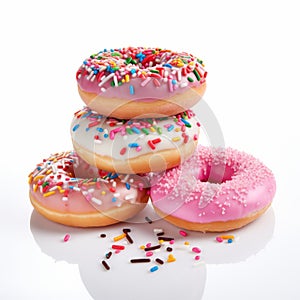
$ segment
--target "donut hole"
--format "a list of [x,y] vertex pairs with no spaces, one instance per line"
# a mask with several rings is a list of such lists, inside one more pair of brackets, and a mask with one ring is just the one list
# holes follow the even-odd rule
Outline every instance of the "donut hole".
[[212,165],[214,166],[207,165],[206,168],[201,169],[199,174],[199,178],[198,179],[202,182],[207,182],[211,183],[220,184],[225,182],[231,180],[233,175],[234,175],[234,170],[230,167],[226,165],[222,164],[223,165]]

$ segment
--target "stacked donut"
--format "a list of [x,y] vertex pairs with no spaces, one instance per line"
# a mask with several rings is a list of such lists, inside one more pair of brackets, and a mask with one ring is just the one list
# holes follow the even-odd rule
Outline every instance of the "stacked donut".
[[29,175],[31,204],[43,215],[49,219],[67,225],[87,227],[108,225],[128,219],[144,208],[149,198],[149,174],[176,167],[193,154],[197,144],[200,124],[190,108],[201,99],[206,87],[205,79],[206,75],[202,62],[191,54],[174,52],[157,48],[130,47],[100,51],[84,60],[76,75],[79,93],[86,106],[75,113],[71,126],[71,133],[74,151],[56,153],[39,163]]
[[265,211],[270,204],[275,192],[275,181],[271,171],[253,157],[235,150],[197,147],[200,124],[191,108],[202,98],[206,88],[206,72],[202,61],[187,52],[178,53],[160,48],[129,47],[101,51],[84,60],[76,75],[79,93],[86,106],[75,113],[71,125],[71,134],[74,150],[55,154],[44,160],[29,174],[30,198],[33,205],[40,213],[49,219],[66,225],[86,227],[108,225],[129,219],[145,207],[150,196],[154,208],[159,215],[174,224],[183,228],[200,231],[223,231],[241,227],[254,220]]

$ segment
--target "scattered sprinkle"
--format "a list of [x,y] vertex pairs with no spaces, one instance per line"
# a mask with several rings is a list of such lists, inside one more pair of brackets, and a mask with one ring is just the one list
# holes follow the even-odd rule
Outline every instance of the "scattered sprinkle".
[[63,241],[66,242],[70,240],[70,234],[66,234],[64,237]]

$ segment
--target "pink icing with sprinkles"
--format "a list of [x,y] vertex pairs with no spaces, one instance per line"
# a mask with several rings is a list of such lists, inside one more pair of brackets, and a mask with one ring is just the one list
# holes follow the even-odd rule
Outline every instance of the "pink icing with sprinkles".
[[78,84],[82,90],[97,94],[104,94],[110,97],[115,96],[116,88],[122,90],[121,97],[128,98],[136,97],[140,99],[152,97],[160,98],[173,93],[179,90],[183,90],[189,86],[195,86],[203,84],[206,80],[207,72],[205,71],[203,61],[189,53],[183,52],[178,53],[170,50],[158,48],[134,47],[126,47],[128,48],[105,49],[86,58],[76,73],[76,77]]
[[196,153],[179,167],[168,170],[151,189],[151,196],[154,206],[166,214],[171,214],[178,218],[192,222],[196,222],[207,223],[217,221],[224,221],[236,219],[244,217],[265,207],[270,204],[274,196],[276,188],[275,178],[270,170],[263,164],[252,156],[248,154],[229,148],[225,149],[219,148],[198,147]]

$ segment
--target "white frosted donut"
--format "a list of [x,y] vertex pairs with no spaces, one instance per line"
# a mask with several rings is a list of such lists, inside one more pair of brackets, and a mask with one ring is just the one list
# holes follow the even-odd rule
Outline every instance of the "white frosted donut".
[[258,218],[270,205],[274,196],[276,188],[276,183],[272,172],[264,165],[252,156],[245,153],[230,148],[224,149],[218,149],[203,147],[199,147],[195,154],[178,168],[174,168],[166,172],[151,189],[151,197],[153,205],[157,213],[168,221],[180,227],[192,230],[201,231],[225,231],[241,227]]
[[191,54],[184,52],[179,53],[169,50],[157,48],[132,47],[100,51],[84,60],[82,65],[77,72],[76,77],[78,85],[79,94],[87,106],[101,114],[122,119],[137,118],[142,115],[147,114],[152,117],[156,117],[162,115],[174,115],[184,111],[190,108],[198,102],[204,94],[206,87],[206,77],[207,73],[204,69],[203,62]]
[[99,170],[97,177],[90,177],[95,175],[95,170],[82,160],[73,152],[69,152],[55,153],[36,166],[36,168],[29,174],[30,196],[31,203],[37,211],[50,220],[66,225],[82,227],[104,226],[126,220],[134,215],[144,208],[149,198],[148,191],[143,185],[140,176],[136,182],[134,176],[124,176],[121,178],[116,174]]
[[140,173],[159,172],[178,165],[183,161],[192,155],[196,147],[198,139],[200,124],[191,110],[169,117],[123,120],[111,118],[98,114],[87,107],[85,108],[75,113],[71,126],[71,133],[73,145],[75,150],[81,158],[100,169],[120,173]]

